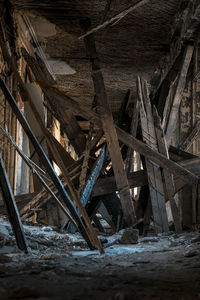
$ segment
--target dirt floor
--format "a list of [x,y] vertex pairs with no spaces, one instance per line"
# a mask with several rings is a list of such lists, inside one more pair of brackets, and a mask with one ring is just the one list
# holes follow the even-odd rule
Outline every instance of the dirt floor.
[[118,242],[121,233],[110,236],[101,236],[105,249],[105,255],[99,255],[97,251],[89,251],[85,243],[79,235],[61,234],[48,227],[41,227],[25,226],[25,231],[30,248],[30,254],[25,254],[17,250],[11,228],[7,221],[0,218],[0,299],[39,299],[43,300],[52,299],[58,300],[63,299],[113,299],[117,300],[140,299],[200,299],[200,232],[188,232],[180,235],[172,234],[165,236],[139,238],[139,243],[130,245],[123,245]]

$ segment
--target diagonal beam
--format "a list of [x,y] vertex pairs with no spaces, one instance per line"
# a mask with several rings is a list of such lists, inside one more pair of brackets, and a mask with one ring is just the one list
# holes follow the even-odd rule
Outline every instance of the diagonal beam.
[[83,39],[88,36],[97,31],[106,27],[110,24],[114,25],[115,24],[118,22],[128,14],[135,10],[143,5],[147,4],[151,1],[149,0],[142,0],[132,5],[131,6],[120,13],[116,15],[110,19],[90,30],[83,35],[79,37],[79,39]]
[[177,118],[181,101],[182,94],[185,86],[188,69],[192,58],[194,47],[195,46],[188,45],[185,50],[184,56],[184,60],[178,77],[177,84],[174,95],[173,102],[170,113],[165,133],[166,137],[166,141],[169,148],[170,141],[176,127],[177,122]]
[[28,252],[26,239],[23,230],[23,228],[19,214],[15,200],[6,172],[4,164],[2,159],[0,155],[0,189],[1,189],[4,202],[7,209],[8,216],[14,232],[18,247],[26,252]]
[[[84,40],[87,53],[90,59],[92,67],[92,76],[96,98],[98,112],[101,120],[109,151],[112,163],[112,165],[116,181],[119,191],[120,199],[122,207],[125,222],[127,226],[133,224],[136,218],[132,201],[130,194],[130,191],[123,161],[120,149],[117,135],[112,114],[109,105],[103,77],[97,56],[96,48],[94,39],[93,35],[88,35]],[[87,28],[90,22],[84,21],[83,20],[82,25],[83,28]]]

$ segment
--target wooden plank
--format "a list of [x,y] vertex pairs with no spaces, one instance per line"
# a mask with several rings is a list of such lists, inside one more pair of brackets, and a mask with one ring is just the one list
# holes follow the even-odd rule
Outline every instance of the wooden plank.
[[118,127],[116,125],[116,129],[119,140],[126,145],[131,147],[150,160],[156,164],[164,168],[165,168],[184,181],[190,185],[197,185],[199,180],[198,181],[198,177],[186,169],[182,167],[178,164],[169,159],[168,159],[163,155],[156,151],[152,149],[147,145],[135,138]]
[[96,245],[100,253],[103,254],[104,252],[101,243],[98,238],[95,231],[90,222],[90,220],[89,218],[82,202],[79,198],[77,193],[72,183],[68,174],[67,173],[64,162],[63,162],[62,158],[59,154],[55,149],[54,147],[50,146],[51,148],[51,150],[56,158],[56,162],[59,167],[61,170],[68,187],[70,191],[71,196],[76,206],[78,207],[79,211],[77,211],[77,214],[80,218],[82,214],[82,217],[84,221],[85,222],[87,235],[89,236],[91,243],[91,244]]
[[90,198],[92,191],[97,179],[99,176],[104,162],[107,156],[106,146],[101,151],[98,157],[97,161],[96,161],[90,176],[88,179],[82,194],[81,197],[81,203],[85,206]]
[[[112,176],[113,177],[107,177],[98,179],[95,185],[92,193],[92,197],[104,195],[109,194],[111,194],[118,190],[115,180],[116,179]],[[148,184],[147,175],[146,176],[146,171],[142,170],[138,171],[127,174],[129,184],[130,188],[133,188],[142,186]]]
[[0,78],[0,86],[6,98],[22,127],[26,133],[35,149],[48,173],[58,190],[64,202],[68,208],[80,231],[82,235],[86,241],[89,247],[92,248],[90,241],[86,232],[85,227],[82,221],[78,215],[77,214],[76,208],[69,196],[64,188],[64,187],[52,166],[49,160],[41,146],[32,131],[24,116],[21,112],[15,100],[11,94],[10,93],[7,87],[1,77]]
[[[167,232],[169,229],[165,203],[165,199],[161,172],[160,168],[151,162],[150,160],[146,159],[146,164],[150,193],[155,229],[157,233]],[[158,151],[157,141],[152,113],[151,105],[148,93],[147,84],[143,79],[138,78],[137,83],[138,89],[138,93],[140,108],[140,115],[142,131],[143,139],[154,151]]]
[[[137,132],[138,120],[139,112],[138,103],[138,99],[136,98],[134,102],[133,112],[132,117],[131,123],[130,134],[134,137],[136,137]],[[130,174],[131,168],[133,165],[133,149],[129,147],[128,148],[127,152],[126,165],[126,172]]]
[[[182,180],[190,185],[198,183],[198,178],[183,168],[182,168],[174,162],[168,159],[163,155],[159,153],[154,151],[147,145],[138,140],[127,133],[123,130],[116,126],[115,126],[118,137],[120,141],[138,152],[148,158],[152,161],[164,168],[166,168],[172,172],[175,175],[179,176]],[[98,127],[101,123],[98,115],[93,111],[91,109],[89,113],[87,109],[85,111],[81,109],[78,103],[67,96],[61,92],[57,89],[53,89],[53,94],[54,96],[58,95],[60,97],[55,98],[62,103],[63,107],[67,108],[71,108],[76,114],[77,111],[79,115],[82,116],[88,120],[93,120]],[[45,84],[45,90],[52,90],[52,87]],[[60,92],[63,96],[61,98]],[[72,100],[73,104],[71,106]]]
[[79,179],[79,194],[81,195],[83,191],[86,181],[88,167],[89,167],[88,165],[90,153],[90,148],[88,147],[90,142],[92,138],[93,129],[93,125],[91,122],[90,126],[90,130],[89,131],[85,150],[83,154],[84,155],[83,162],[81,170],[81,173]]
[[[66,150],[58,141],[49,131],[48,134],[52,142],[52,143],[56,149],[59,153],[62,158],[66,168],[67,168],[73,165],[75,162],[73,158],[71,156]],[[56,163],[56,159],[53,154],[50,148],[49,147],[50,156],[55,163]]]
[[[109,107],[108,101],[103,78],[98,59],[94,39],[92,34],[84,39],[87,54],[90,59],[92,66],[92,76],[96,98],[97,106],[97,110],[99,114],[106,139],[112,163],[114,174],[116,179],[116,183],[119,189],[119,193],[125,222],[127,226],[133,224],[136,218],[128,184],[128,180],[126,174],[122,157],[120,149],[117,135],[111,111]],[[86,22],[82,25],[84,29],[88,28],[90,22]]]
[[23,228],[19,214],[14,197],[10,184],[8,179],[3,161],[1,155],[0,158],[0,186],[5,206],[6,206],[9,219],[13,229],[18,247],[22,250],[26,252],[28,252],[27,244],[23,229]]
[[142,0],[138,2],[137,3],[132,5],[128,8],[116,15],[110,19],[90,30],[81,36],[80,35],[79,39],[83,39],[95,32],[97,32],[99,30],[104,28],[110,24],[116,24],[118,22],[128,14],[132,12],[134,10],[142,6],[143,5],[147,4],[151,1],[147,0]]
[[[107,156],[107,154],[106,147],[104,146],[100,153],[91,173],[89,178],[88,179],[83,191],[81,197],[80,201],[84,207],[86,206],[89,200],[93,190],[93,188],[99,176],[105,160]],[[73,226],[70,227],[70,232],[73,232]],[[64,226],[65,228],[65,225]]]
[[170,114],[167,125],[165,133],[167,145],[169,146],[172,135],[176,127],[177,122],[177,118],[181,101],[182,94],[185,86],[188,69],[192,58],[194,47],[195,46],[188,45],[185,50],[184,56],[184,60],[180,71],[174,96],[173,103],[172,107],[171,108]]
[[199,137],[200,129],[200,120],[198,120],[195,125],[194,127],[185,140],[181,143],[180,148],[181,149],[186,151],[189,150],[195,140]]
[[[182,228],[180,216],[180,213],[175,200],[175,196],[176,192],[175,187],[173,176],[168,170],[164,169],[163,170],[163,171],[165,182],[166,189],[171,208],[173,218],[176,232],[178,233],[182,232]],[[161,125],[161,121],[159,116],[158,115],[156,108],[154,106],[154,112],[153,110],[155,125],[155,130],[158,143],[158,148],[159,152],[166,156],[168,158],[169,158],[168,149],[166,143],[164,132]]]

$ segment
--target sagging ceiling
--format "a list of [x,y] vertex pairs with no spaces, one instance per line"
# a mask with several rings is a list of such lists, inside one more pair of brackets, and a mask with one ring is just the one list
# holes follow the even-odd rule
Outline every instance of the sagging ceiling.
[[[180,3],[180,0],[171,0],[167,1],[159,0],[154,0],[138,8],[134,11],[126,16],[113,26],[109,26],[95,33],[95,37],[98,55],[99,55],[109,101],[113,112],[117,112],[128,88],[132,90],[133,98],[136,90],[135,83],[136,75],[142,75],[149,81],[157,75],[159,75],[160,70],[165,63],[170,51],[170,44],[172,40],[173,28]],[[23,14],[27,12],[43,49],[50,61],[56,61],[53,65],[57,67],[57,73],[56,77],[58,86],[74,99],[83,103],[91,105],[94,98],[94,94],[89,61],[86,54],[83,40],[77,38],[84,33],[80,26],[80,19],[90,18],[92,27],[102,23],[104,19],[108,19],[117,14],[138,1],[110,1],[110,9],[106,12],[106,6],[109,1],[44,1],[37,2],[26,0],[12,0],[11,2],[14,8]],[[58,73],[66,72],[66,68],[62,71],[62,66],[58,61],[66,62],[68,66],[68,75],[58,75]],[[43,19],[44,17],[48,22]]]

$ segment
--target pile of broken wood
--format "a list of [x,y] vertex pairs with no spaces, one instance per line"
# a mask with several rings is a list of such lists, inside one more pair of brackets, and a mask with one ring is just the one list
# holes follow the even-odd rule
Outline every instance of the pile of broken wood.
[[[93,108],[82,105],[59,90],[54,79],[48,71],[43,60],[36,53],[31,55],[22,47],[21,53],[26,63],[31,80],[37,84],[45,96],[45,102],[54,116],[60,123],[62,128],[72,145],[78,157],[76,162],[45,126],[36,106],[34,96],[27,87],[18,71],[16,60],[9,50],[8,45],[5,41],[5,34],[1,27],[0,42],[3,55],[18,83],[20,95],[23,102],[28,102],[47,144],[49,156],[45,152],[21,111],[17,103],[2,78],[0,78],[0,87],[18,120],[40,158],[41,166],[36,165],[21,151],[6,129],[2,124],[1,129],[19,154],[42,183],[43,189],[34,195],[30,194],[26,205],[21,206],[20,213],[22,220],[29,218],[43,207],[51,200],[55,201],[65,214],[65,221],[62,228],[71,232],[78,230],[85,239],[92,250],[96,246],[102,254],[103,249],[92,223],[94,221],[99,230],[103,230],[96,215],[99,211],[115,232],[124,227],[137,226],[139,222],[143,222],[143,231],[147,232],[152,219],[156,233],[169,232],[169,225],[166,206],[169,200],[176,232],[182,232],[182,224],[178,192],[186,185],[191,186],[191,197],[190,201],[192,208],[192,223],[196,224],[200,216],[200,208],[198,194],[199,172],[198,168],[199,158],[180,149],[170,146],[171,139],[176,128],[176,120],[186,79],[187,73],[192,58],[194,46],[188,45],[183,52],[181,64],[176,79],[170,87],[163,111],[150,100],[148,84],[143,78],[137,77],[137,86],[138,96],[135,100],[131,116],[127,116],[127,107],[131,92],[128,92],[122,104],[117,120],[113,121],[113,116],[109,106],[103,77],[97,56],[93,34],[87,35],[84,39],[88,57],[91,62],[92,76],[95,94],[95,104]],[[2,195],[18,240],[24,240],[23,235],[17,236],[22,229],[14,197],[10,188],[8,180],[1,180]],[[80,116],[91,123],[86,137],[81,131],[75,116]],[[140,155],[140,166],[137,171],[133,172],[133,157],[137,151]],[[140,187],[140,194],[138,200],[134,201],[133,189]],[[55,171],[52,162],[53,160],[62,171],[59,177]],[[1,163],[2,178],[6,179],[5,168]],[[22,249],[26,249],[25,242],[18,245]],[[86,31],[90,24],[84,23],[83,26]],[[160,85],[160,96],[163,91]]]

